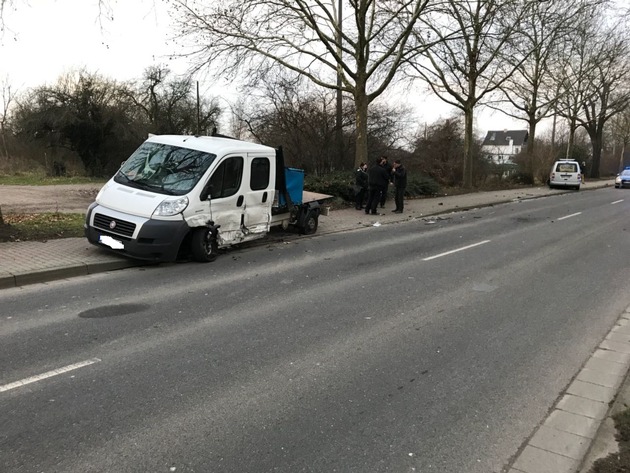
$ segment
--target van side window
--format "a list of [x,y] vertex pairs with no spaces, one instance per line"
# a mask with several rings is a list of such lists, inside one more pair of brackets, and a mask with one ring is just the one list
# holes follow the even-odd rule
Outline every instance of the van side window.
[[211,199],[223,198],[231,196],[237,193],[241,185],[243,171],[244,161],[242,157],[231,157],[224,160],[213,173],[210,179],[210,183],[212,187]]
[[251,168],[250,189],[255,191],[256,190],[262,190],[266,189],[269,185],[270,173],[270,162],[268,158],[254,158],[251,164]]

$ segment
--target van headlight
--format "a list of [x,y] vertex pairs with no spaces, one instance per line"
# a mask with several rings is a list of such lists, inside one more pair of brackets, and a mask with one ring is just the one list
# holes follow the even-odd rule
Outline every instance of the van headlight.
[[165,200],[160,204],[158,206],[154,212],[154,216],[171,216],[176,215],[184,211],[188,205],[190,200],[185,196],[174,200]]
[[617,184],[620,184],[621,182],[621,177],[619,176],[617,176],[615,180],[616,185]]

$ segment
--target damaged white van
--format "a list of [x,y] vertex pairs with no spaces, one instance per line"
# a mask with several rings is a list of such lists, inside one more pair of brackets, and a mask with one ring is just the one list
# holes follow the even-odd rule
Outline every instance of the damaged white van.
[[130,257],[153,261],[174,261],[180,258],[190,258],[202,262],[215,260],[218,249],[265,236],[272,226],[295,227],[304,234],[315,233],[322,203],[331,196],[303,191],[303,170],[285,168],[281,149],[219,136],[197,136],[163,135],[150,137],[126,160],[118,171],[101,189],[86,215],[85,234],[90,243]]

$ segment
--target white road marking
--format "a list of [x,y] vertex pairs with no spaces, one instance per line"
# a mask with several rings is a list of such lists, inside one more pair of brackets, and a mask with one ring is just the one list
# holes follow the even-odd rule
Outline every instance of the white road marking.
[[580,215],[583,212],[579,212],[572,214],[562,217],[561,217],[557,219],[558,221],[570,218],[576,216]]
[[612,205],[623,202],[624,200],[625,199],[621,199],[616,201],[611,202],[611,206]]
[[77,369],[96,363],[100,362],[101,360],[97,358],[93,358],[88,360],[70,365],[57,369],[35,376],[1,386],[0,387],[0,392],[6,391],[20,387],[29,384]]
[[423,261],[427,261],[431,260],[448,255],[465,250],[478,246],[485,244],[491,241],[492,240],[485,240],[480,242],[460,248],[443,253],[429,257],[423,259]]

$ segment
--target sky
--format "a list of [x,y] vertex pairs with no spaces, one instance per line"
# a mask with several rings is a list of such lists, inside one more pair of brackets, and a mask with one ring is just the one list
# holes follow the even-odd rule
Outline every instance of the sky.
[[[9,84],[13,92],[20,92],[32,87],[55,83],[63,74],[84,68],[91,73],[99,73],[105,77],[119,81],[140,79],[145,68],[154,65],[166,65],[176,74],[185,74],[190,66],[183,58],[170,58],[176,47],[169,41],[171,24],[165,7],[161,0],[108,0],[109,11],[99,12],[99,0],[12,0],[12,4],[5,8],[4,15],[5,30],[0,39],[0,85]],[[450,116],[452,109],[436,98],[419,94],[405,95],[404,102],[412,104],[418,124],[429,123]],[[482,137],[488,129],[525,129],[525,123],[513,120],[498,112],[484,111],[477,116],[477,129]],[[210,83],[206,77],[200,77],[200,91],[209,95],[223,97],[230,101],[234,100],[233,90],[218,82]]]

